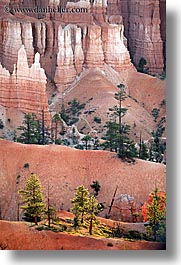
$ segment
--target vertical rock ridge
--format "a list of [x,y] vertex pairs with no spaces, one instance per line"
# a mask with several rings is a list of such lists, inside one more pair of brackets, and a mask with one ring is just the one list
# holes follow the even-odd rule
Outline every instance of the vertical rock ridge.
[[31,112],[36,114],[39,119],[43,108],[45,112],[45,118],[48,123],[50,120],[50,115],[48,110],[48,106],[46,92],[46,76],[44,71],[40,65],[40,56],[37,52],[34,62],[30,68],[28,62],[26,51],[24,45],[22,45],[18,52],[18,58],[17,62],[14,66],[13,72],[11,75],[8,70],[2,67],[0,63],[0,77],[1,81],[0,98],[0,105],[7,107],[12,107],[17,109],[23,112]]

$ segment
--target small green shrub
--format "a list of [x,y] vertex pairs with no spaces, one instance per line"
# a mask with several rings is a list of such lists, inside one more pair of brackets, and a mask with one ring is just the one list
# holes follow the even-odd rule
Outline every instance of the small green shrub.
[[167,100],[163,99],[160,104],[159,106],[162,108],[162,107],[166,105],[166,101]]
[[144,240],[142,239],[147,240],[149,239],[147,237],[146,234],[138,232],[139,231],[133,230],[129,230],[128,233],[125,233],[124,238],[136,240]]
[[156,108],[155,107],[152,111],[152,115],[154,118],[155,123],[156,122],[160,112],[160,109]]
[[29,163],[25,163],[24,166],[24,168],[29,168]]
[[100,118],[96,116],[94,118],[94,122],[97,122],[95,123],[101,124],[101,118]]
[[60,145],[62,144],[62,140],[60,139],[56,139],[55,144]]

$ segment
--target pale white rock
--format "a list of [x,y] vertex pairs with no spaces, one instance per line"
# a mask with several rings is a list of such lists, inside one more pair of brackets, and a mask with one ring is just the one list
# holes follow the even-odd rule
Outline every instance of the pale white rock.
[[103,41],[103,47],[105,59],[105,62],[110,65],[118,71],[124,67],[130,66],[131,65],[129,53],[124,43],[124,38],[123,33],[124,29],[123,25],[121,25],[111,24],[111,25],[103,27],[103,31],[102,35]]
[[82,47],[82,35],[81,28],[77,27],[75,29],[75,48],[74,53],[75,67],[78,75],[79,74],[80,74],[82,70],[84,59],[84,55]]

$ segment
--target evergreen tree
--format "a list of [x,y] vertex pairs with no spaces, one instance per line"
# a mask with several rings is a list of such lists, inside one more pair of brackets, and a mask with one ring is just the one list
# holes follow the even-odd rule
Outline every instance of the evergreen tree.
[[98,137],[96,136],[93,140],[93,148],[94,150],[98,150],[100,145],[100,142]]
[[47,214],[48,224],[49,229],[51,225],[51,219],[52,221],[55,216],[57,210],[56,209],[56,208],[51,206],[50,201],[50,188],[49,183],[48,181],[48,185],[47,200],[47,208],[45,212]]
[[147,160],[149,157],[148,149],[145,143],[142,141],[140,153],[139,158],[143,160]]
[[62,121],[60,114],[56,113],[53,117],[52,119],[52,123],[55,124],[54,128],[51,129],[54,129],[54,137],[51,137],[55,139],[52,139],[54,143],[56,143],[60,142],[61,139],[58,139],[58,125],[59,125],[61,126],[63,122]]
[[140,131],[140,135],[139,150],[139,158],[145,160],[147,160],[149,157],[148,149],[146,145],[142,139],[142,136]]
[[23,125],[17,128],[20,131],[22,131],[21,135],[17,138],[17,141],[22,143],[29,144],[38,144],[40,139],[39,130],[39,123],[36,119],[36,118],[35,114],[29,113],[24,115]]
[[107,122],[105,126],[107,129],[106,136],[106,140],[105,147],[109,147],[111,151],[115,150],[113,151],[117,152],[119,157],[123,159],[127,157],[130,158],[136,157],[137,153],[134,142],[129,137],[130,130],[130,126],[127,124],[123,122],[123,118],[126,114],[127,113],[127,109],[122,107],[122,103],[126,98],[127,97],[124,89],[125,88],[124,84],[121,84],[117,87],[121,90],[119,92],[115,94],[115,99],[119,100],[118,101],[118,105],[114,106],[113,108],[109,109],[111,112],[111,120]]
[[142,73],[147,73],[149,69],[147,68],[145,68],[147,64],[147,62],[145,58],[141,57],[138,65],[138,71]]
[[64,122],[68,123],[69,119],[70,119],[68,115],[66,113],[64,102],[62,102],[61,111],[60,113],[61,117],[62,118]]
[[88,190],[82,185],[76,189],[75,197],[71,200],[71,201],[73,205],[72,211],[75,215],[75,217],[78,223],[80,221],[82,224],[84,221],[84,215],[86,212],[88,208],[89,199],[89,195],[90,195]]
[[163,160],[163,156],[166,149],[166,142],[163,142],[162,140],[162,136],[165,130],[164,124],[165,122],[165,117],[163,117],[158,123],[156,130],[152,132],[153,140],[153,141],[150,148],[151,149],[150,154],[149,160],[152,161],[159,163],[161,163]]
[[37,175],[32,173],[28,179],[25,186],[23,190],[19,190],[19,194],[20,194],[22,198],[22,202],[24,205],[20,207],[25,211],[25,220],[30,221],[31,221],[33,217],[36,226],[42,215],[45,211],[45,205],[42,192],[42,187],[39,178],[36,176]]
[[94,196],[97,197],[101,187],[98,181],[96,180],[97,181],[93,181],[93,182],[90,186],[93,190],[94,188]]
[[87,214],[87,219],[89,222],[89,234],[92,235],[93,221],[97,220],[96,219],[96,215],[101,211],[103,210],[101,209],[99,204],[96,198],[94,197],[96,196],[91,196],[89,199],[87,211],[86,210]]
[[154,108],[151,113],[152,113],[152,115],[154,118],[154,122],[156,122],[158,117],[159,117],[160,109],[156,108]]
[[88,144],[91,140],[91,136],[89,135],[85,135],[82,139],[83,142],[85,142],[85,149],[88,150]]
[[105,127],[107,128],[106,135],[106,142],[104,143],[104,147],[107,148],[109,148],[111,152],[113,151],[117,152],[118,146],[118,134],[119,126],[116,122],[112,121],[107,121]]
[[35,114],[31,113],[25,114],[23,122],[23,123],[24,124],[16,129],[22,132],[18,138],[17,136],[17,141],[26,144],[43,144],[41,145],[48,144],[50,141],[50,137],[48,128],[45,125],[44,110],[42,110],[42,118],[40,122],[38,119],[37,119]]
[[39,122],[40,126],[39,124],[40,128],[39,130],[40,136],[40,143],[41,145],[45,145],[51,142],[50,137],[49,128],[45,126],[45,116],[44,109],[42,109],[42,115],[41,122]]

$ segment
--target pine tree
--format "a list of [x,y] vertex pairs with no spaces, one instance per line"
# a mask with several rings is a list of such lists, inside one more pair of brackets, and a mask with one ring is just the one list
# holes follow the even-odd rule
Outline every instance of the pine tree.
[[48,144],[50,141],[49,129],[45,126],[45,123],[44,110],[42,110],[42,117],[41,121],[39,121],[34,113],[31,113],[25,114],[23,122],[23,123],[24,124],[16,129],[22,132],[18,138],[17,137],[17,141],[26,144],[42,144],[40,145]]
[[96,215],[103,209],[101,209],[97,200],[95,197],[96,196],[92,196],[89,198],[88,207],[86,211],[87,213],[87,219],[89,222],[89,234],[92,235],[93,221],[97,220],[96,219]]
[[48,181],[48,185],[47,198],[47,208],[45,212],[47,214],[48,224],[49,229],[51,225],[51,219],[52,221],[57,211],[56,208],[51,206],[50,201],[50,188],[49,183]]
[[94,196],[97,197],[101,187],[98,181],[96,180],[95,182],[94,180],[90,186],[93,190],[94,188]]
[[152,132],[153,140],[153,141],[150,148],[151,149],[150,153],[149,160],[152,161],[160,163],[164,160],[163,159],[164,153],[166,149],[166,142],[163,142],[162,140],[162,136],[165,130],[164,124],[166,120],[165,121],[165,117],[162,117],[158,123],[157,126],[156,130]]
[[58,125],[62,126],[63,123],[61,118],[60,114],[56,113],[53,117],[52,119],[52,123],[56,125],[55,126],[51,128],[54,129],[54,137],[51,137],[55,139],[51,139],[54,141],[52,142],[59,143],[61,139],[59,138],[58,140]]
[[40,130],[39,128],[40,143],[41,145],[45,145],[49,143],[50,141],[51,143],[50,138],[49,128],[45,125],[45,116],[44,109],[42,109],[42,116],[41,121],[42,122],[38,121],[40,125],[39,126]]
[[39,142],[40,135],[39,134],[39,123],[36,119],[36,118],[35,114],[29,113],[24,115],[23,125],[17,128],[20,131],[22,131],[21,135],[17,138],[17,141],[22,143],[29,144],[38,144]]
[[105,148],[109,148],[111,152],[113,151],[117,152],[118,146],[118,134],[119,126],[116,122],[112,121],[107,121],[105,127],[107,128],[106,135],[106,142],[104,144]]
[[[60,111],[61,118],[62,118],[64,122],[68,123],[69,119],[70,119],[68,115],[66,113],[64,102],[65,101],[62,101],[61,112]],[[62,125],[63,127],[63,124]],[[63,131],[63,128],[62,129]]]
[[149,69],[147,68],[145,68],[147,64],[147,62],[145,58],[141,57],[138,65],[138,71],[142,73],[147,73]]
[[142,136],[140,131],[140,135],[139,150],[139,155],[138,156],[140,159],[147,160],[149,157],[148,149],[146,145],[142,139]]
[[32,173],[28,179],[25,186],[23,190],[19,190],[19,194],[20,194],[22,198],[22,202],[23,206],[20,207],[25,211],[25,219],[28,220],[32,221],[30,220],[33,218],[36,225],[37,225],[38,221],[41,217],[42,215],[45,211],[45,205],[42,192],[42,187],[39,178],[36,176],[37,175]]
[[117,86],[121,90],[117,93],[115,93],[115,99],[119,100],[118,101],[118,106],[115,106],[114,109],[114,113],[118,118],[119,129],[118,140],[118,145],[119,151],[118,153],[121,158],[123,158],[125,154],[124,153],[124,134],[128,132],[124,131],[124,130],[126,127],[125,125],[123,128],[123,125],[122,118],[126,115],[127,111],[127,109],[122,107],[122,103],[126,98],[127,97],[124,89],[125,89],[124,83]]
[[91,136],[89,135],[85,135],[82,139],[83,142],[85,142],[85,149],[88,150],[88,144],[91,140]]
[[145,143],[143,142],[142,142],[140,154],[139,158],[145,160],[147,160],[149,157],[148,149]]
[[89,199],[89,195],[90,195],[88,190],[82,185],[76,189],[75,197],[71,200],[71,201],[73,205],[72,211],[75,215],[75,218],[83,224],[84,220],[84,215],[86,212],[88,208]]
[[123,159],[127,157],[128,158],[132,158],[137,156],[137,152],[135,147],[135,143],[129,137],[130,130],[130,126],[127,124],[123,122],[123,118],[126,114],[127,113],[127,109],[122,107],[122,103],[126,98],[127,96],[124,89],[125,88],[124,84],[121,84],[117,87],[121,90],[119,92],[115,94],[115,99],[117,99],[118,103],[119,104],[113,107],[114,108],[109,109],[111,112],[111,120],[107,122],[105,126],[107,129],[106,136],[106,140],[105,147],[109,146],[110,150],[111,151],[115,150],[113,151],[117,152],[119,157]]

